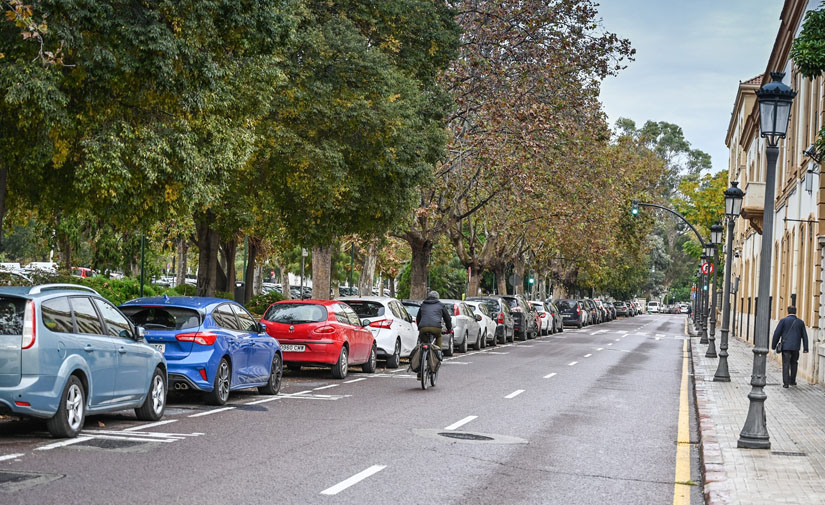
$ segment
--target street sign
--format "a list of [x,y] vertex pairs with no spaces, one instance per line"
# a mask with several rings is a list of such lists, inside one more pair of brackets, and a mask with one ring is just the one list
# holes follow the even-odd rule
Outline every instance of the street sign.
[[303,248],[302,249],[302,257],[308,257],[308,253],[307,249]]
[[709,275],[713,273],[714,271],[714,266],[712,263],[706,262],[702,264],[701,269],[703,274]]

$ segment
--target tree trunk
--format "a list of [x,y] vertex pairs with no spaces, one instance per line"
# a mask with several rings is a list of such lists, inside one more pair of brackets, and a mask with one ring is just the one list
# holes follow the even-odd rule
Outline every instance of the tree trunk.
[[58,233],[58,237],[60,250],[60,259],[61,267],[65,268],[71,271],[72,255],[72,249],[70,240],[67,233]]
[[392,278],[389,283],[390,297],[395,298],[396,298],[396,279]]
[[514,262],[514,270],[515,294],[520,295],[524,294],[523,286],[525,267],[525,263],[523,259],[519,257],[517,257]]
[[410,284],[410,298],[414,300],[422,300],[426,298],[428,287],[428,269],[430,257],[433,247],[433,243],[427,239],[420,241],[410,241],[412,256],[411,261]]
[[316,247],[312,249],[312,273],[313,289],[312,287],[313,298],[323,300],[330,299],[331,269],[332,245],[328,245],[323,247]]
[[180,237],[176,241],[176,259],[177,263],[176,267],[176,286],[184,284],[186,279],[187,267],[187,259],[189,244],[188,238]]
[[499,295],[506,295],[507,293],[506,267],[506,263],[500,262],[495,264],[494,271],[496,275],[497,289]]
[[237,252],[237,242],[234,238],[221,244],[221,250],[223,261],[221,264],[225,277],[223,279],[219,274],[217,290],[221,291],[226,291],[234,294],[234,290],[237,278],[235,263]]
[[481,278],[480,272],[473,268],[471,271],[470,277],[468,285],[468,297],[477,296],[478,294]]
[[283,265],[282,260],[281,262],[280,258],[276,264],[280,272],[281,278],[282,288],[282,292],[283,296],[287,299],[291,299],[290,286],[289,273]]
[[377,260],[377,239],[372,239],[369,244],[368,249],[358,283],[359,294],[363,296],[370,296],[374,282],[375,272]]
[[4,219],[6,211],[6,193],[8,173],[8,166],[4,163],[0,163],[0,251],[4,250],[3,244],[4,240],[3,227]]
[[244,300],[248,301],[255,295],[255,285],[256,261],[260,240],[256,237],[249,236],[248,240],[247,253],[247,262],[245,276]]
[[199,265],[197,279],[197,296],[206,296],[210,297],[215,296],[216,292],[219,241],[218,236],[211,228],[211,222],[214,220],[211,211],[204,214],[199,214],[195,216],[197,240],[197,244],[199,249]]

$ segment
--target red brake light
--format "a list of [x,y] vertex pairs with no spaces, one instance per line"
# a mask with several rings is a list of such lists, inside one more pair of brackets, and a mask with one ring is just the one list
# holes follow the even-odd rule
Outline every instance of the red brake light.
[[498,316],[497,322],[502,325],[505,321],[503,312],[500,312]]
[[334,327],[329,325],[319,327],[313,330],[312,334],[320,334],[322,335],[335,333],[335,331],[336,331]]
[[540,315],[541,318],[545,318],[547,314],[546,312],[542,312]]
[[389,319],[383,319],[385,320],[380,320],[372,321],[369,325],[370,327],[377,328],[386,329],[390,329],[393,321]]
[[459,316],[460,315],[459,306],[456,304],[454,304],[454,314],[455,316]]
[[176,340],[183,342],[192,342],[196,343],[200,345],[213,345],[216,339],[217,335],[213,333],[209,332],[195,332],[193,333],[183,333],[176,335]]
[[577,305],[577,314],[581,314],[581,307]]
[[28,304],[25,306],[21,347],[23,349],[28,349],[32,347],[36,340],[36,314],[34,301],[30,300]]
[[29,402],[19,401],[15,401],[16,406],[25,407],[29,407],[31,406]]
[[206,381],[208,380],[207,377],[205,369],[202,368],[198,370],[203,380]]

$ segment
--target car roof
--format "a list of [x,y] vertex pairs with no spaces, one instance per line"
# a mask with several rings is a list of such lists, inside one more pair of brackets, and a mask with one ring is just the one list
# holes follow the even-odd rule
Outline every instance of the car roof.
[[341,301],[370,301],[375,302],[386,303],[390,301],[395,300],[395,298],[387,296],[367,295],[369,296],[352,296],[340,297],[336,300]]
[[150,305],[155,306],[166,306],[183,308],[204,309],[210,306],[222,303],[230,303],[240,305],[233,300],[223,298],[209,297],[183,296],[176,296],[170,297],[165,295],[160,297],[147,297],[139,298],[128,301],[121,305],[121,307]]
[[296,304],[308,304],[329,306],[335,304],[340,300],[307,299],[291,299],[289,300],[282,300],[272,303],[274,304],[278,304],[292,303]]
[[403,300],[400,300],[401,303],[405,305],[416,305],[420,306],[423,302],[424,301],[418,300],[412,300],[407,299]]
[[76,289],[73,285],[55,284],[43,284],[45,285],[27,286],[12,286],[0,287],[0,295],[7,295],[31,298],[39,298],[54,295],[64,295],[68,294],[77,295],[95,295],[100,296],[98,292],[91,288],[85,286],[77,285]]

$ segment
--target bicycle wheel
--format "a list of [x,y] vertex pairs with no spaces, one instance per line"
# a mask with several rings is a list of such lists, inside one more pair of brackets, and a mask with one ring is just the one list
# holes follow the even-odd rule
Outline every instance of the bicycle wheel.
[[422,389],[426,390],[428,386],[428,382],[430,373],[429,366],[429,359],[428,357],[429,349],[423,349],[421,357],[421,367],[420,365],[421,373],[421,383]]
[[437,385],[436,384],[439,371],[438,367],[435,371],[430,373],[430,384],[433,388]]

